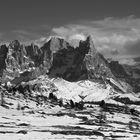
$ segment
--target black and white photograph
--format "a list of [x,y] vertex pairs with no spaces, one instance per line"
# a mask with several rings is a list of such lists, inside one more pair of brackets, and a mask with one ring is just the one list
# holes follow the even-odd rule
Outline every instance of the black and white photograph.
[[0,140],[140,140],[140,0],[0,0]]

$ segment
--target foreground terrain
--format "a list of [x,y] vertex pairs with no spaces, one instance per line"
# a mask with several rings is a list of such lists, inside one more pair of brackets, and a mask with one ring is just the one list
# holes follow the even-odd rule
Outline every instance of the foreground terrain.
[[[123,103],[115,102],[111,104],[106,104],[104,108],[101,105],[92,103],[84,103],[84,109],[73,108],[68,104],[60,107],[60,104],[56,101],[46,98],[46,102],[42,102],[42,104],[37,104],[34,98],[30,99],[26,99],[19,94],[17,94],[14,96],[9,94],[5,94],[4,101],[5,102],[3,106],[0,106],[0,140],[23,140],[28,139],[32,140],[39,139],[81,139],[101,139],[108,140],[112,139],[117,140],[115,139],[121,140],[129,139],[131,140],[135,139],[136,140],[140,139],[140,117],[139,119],[140,111],[140,107],[136,105],[124,105]],[[130,110],[131,107],[135,108],[135,112],[133,114]]]

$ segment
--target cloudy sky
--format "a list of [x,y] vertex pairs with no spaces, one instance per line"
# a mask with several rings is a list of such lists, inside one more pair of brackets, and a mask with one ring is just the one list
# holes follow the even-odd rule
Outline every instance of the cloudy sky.
[[21,41],[28,41],[40,39],[42,40],[50,35],[56,35],[61,36],[65,38],[72,43],[80,39],[84,39],[89,34],[92,36],[96,47],[101,52],[107,57],[112,57],[116,59],[121,59],[122,62],[133,63],[133,59],[125,59],[127,58],[136,57],[140,56],[140,0],[0,0],[0,42],[7,41],[17,39]]

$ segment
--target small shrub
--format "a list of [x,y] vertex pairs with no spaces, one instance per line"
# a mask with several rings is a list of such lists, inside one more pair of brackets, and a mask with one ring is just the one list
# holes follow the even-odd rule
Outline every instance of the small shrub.
[[84,104],[82,100],[81,102],[79,102],[78,108],[81,110],[83,110],[84,106]]
[[47,102],[47,97],[43,96],[42,99],[44,102],[45,105]]
[[54,95],[53,98],[53,100],[57,102],[58,100],[56,95]]
[[83,110],[83,107],[84,105],[82,101],[80,102],[76,103],[78,102],[75,103],[75,108],[82,110]]
[[135,115],[135,111],[136,113],[135,109],[131,108],[133,109],[130,109],[130,111],[131,115]]
[[21,106],[19,102],[18,102],[17,106],[17,110],[21,110]]
[[106,101],[102,100],[99,105],[100,105],[100,107],[104,108],[105,106],[105,102]]
[[49,94],[49,99],[53,100],[51,101],[56,101],[57,103],[58,100],[56,96],[57,95],[55,95],[52,93]]
[[36,96],[36,103],[37,101],[36,105],[38,106],[40,102],[39,97],[40,96]]
[[1,92],[1,106],[4,106],[5,102],[4,98],[4,94],[5,93]]
[[63,99],[59,100],[59,106],[62,107],[63,105],[63,101],[61,100]]
[[18,90],[20,93],[24,94],[24,89],[22,85],[19,85]]
[[102,100],[99,105],[100,105],[101,108],[105,111],[107,111],[107,109],[108,111],[107,106],[104,100]]
[[70,107],[73,108],[75,107],[75,105],[73,101],[74,100],[70,100]]
[[54,96],[53,93],[50,93],[49,95],[49,99],[53,99]]
[[101,111],[101,113],[99,117],[99,122],[102,123],[106,123],[106,112],[102,111]]

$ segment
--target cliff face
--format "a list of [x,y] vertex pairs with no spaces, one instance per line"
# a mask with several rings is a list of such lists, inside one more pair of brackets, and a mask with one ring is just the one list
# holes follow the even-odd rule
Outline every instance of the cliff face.
[[10,70],[14,72],[14,71],[23,70],[27,67],[25,67],[26,63],[25,50],[24,46],[20,45],[19,41],[15,40],[16,41],[11,42],[8,47],[8,51],[6,61],[6,69],[10,71]]
[[[3,45],[0,48],[0,57],[3,59],[0,59],[0,64],[3,66],[0,68],[0,72],[2,79],[3,82],[12,81],[17,81],[18,77],[19,78],[21,82],[24,78],[27,81],[39,75],[44,74],[49,74],[47,75],[53,78],[54,77],[61,77],[66,80],[71,81],[76,81],[86,79],[96,79],[115,78],[115,77],[112,73],[108,63],[106,59],[99,53],[97,51],[90,36],[84,41],[80,41],[79,46],[75,48],[63,39],[59,38],[53,37],[41,47],[40,48],[36,45],[32,44],[28,46],[21,45],[21,44],[16,40],[10,43],[9,46]],[[24,72],[25,73],[23,78],[22,79],[21,78],[21,74],[22,76]],[[27,73],[27,78],[26,76]]]
[[86,46],[80,46],[76,48],[73,47],[68,44],[69,43],[64,42],[61,44],[65,44],[64,46],[62,45],[61,49],[60,49],[54,53],[53,54],[53,58],[52,65],[50,69],[49,74],[51,77],[55,77],[58,76],[63,78],[69,81],[74,81],[80,79],[87,78],[87,75],[85,73],[86,70],[83,64],[83,61],[86,53],[88,53],[89,48]]
[[97,51],[90,36],[84,41],[80,41],[79,46],[80,47],[75,48],[71,46],[68,44],[60,49],[55,53],[53,55],[53,59],[52,66],[49,72],[49,74],[51,77],[55,77],[57,76],[61,77],[66,80],[71,81],[75,81],[85,79],[89,79],[107,77],[114,77],[108,66],[108,64],[104,57],[99,53]]
[[82,44],[79,44],[85,46],[89,47],[89,51],[88,52],[85,56],[84,61],[86,65],[86,69],[88,70],[88,75],[89,79],[98,78],[96,79],[101,78],[115,78],[110,69],[107,61],[104,57],[103,55],[98,52],[97,51],[90,36],[89,36],[86,41],[80,43]]
[[120,65],[118,61],[111,61],[109,64],[109,66],[114,76],[118,78],[129,78],[129,76],[126,72],[122,65],[121,64]]
[[0,45],[0,76],[1,78],[3,74],[3,70],[6,69],[6,62],[5,61],[7,56],[8,50],[8,49],[6,45],[2,45],[1,47]]

